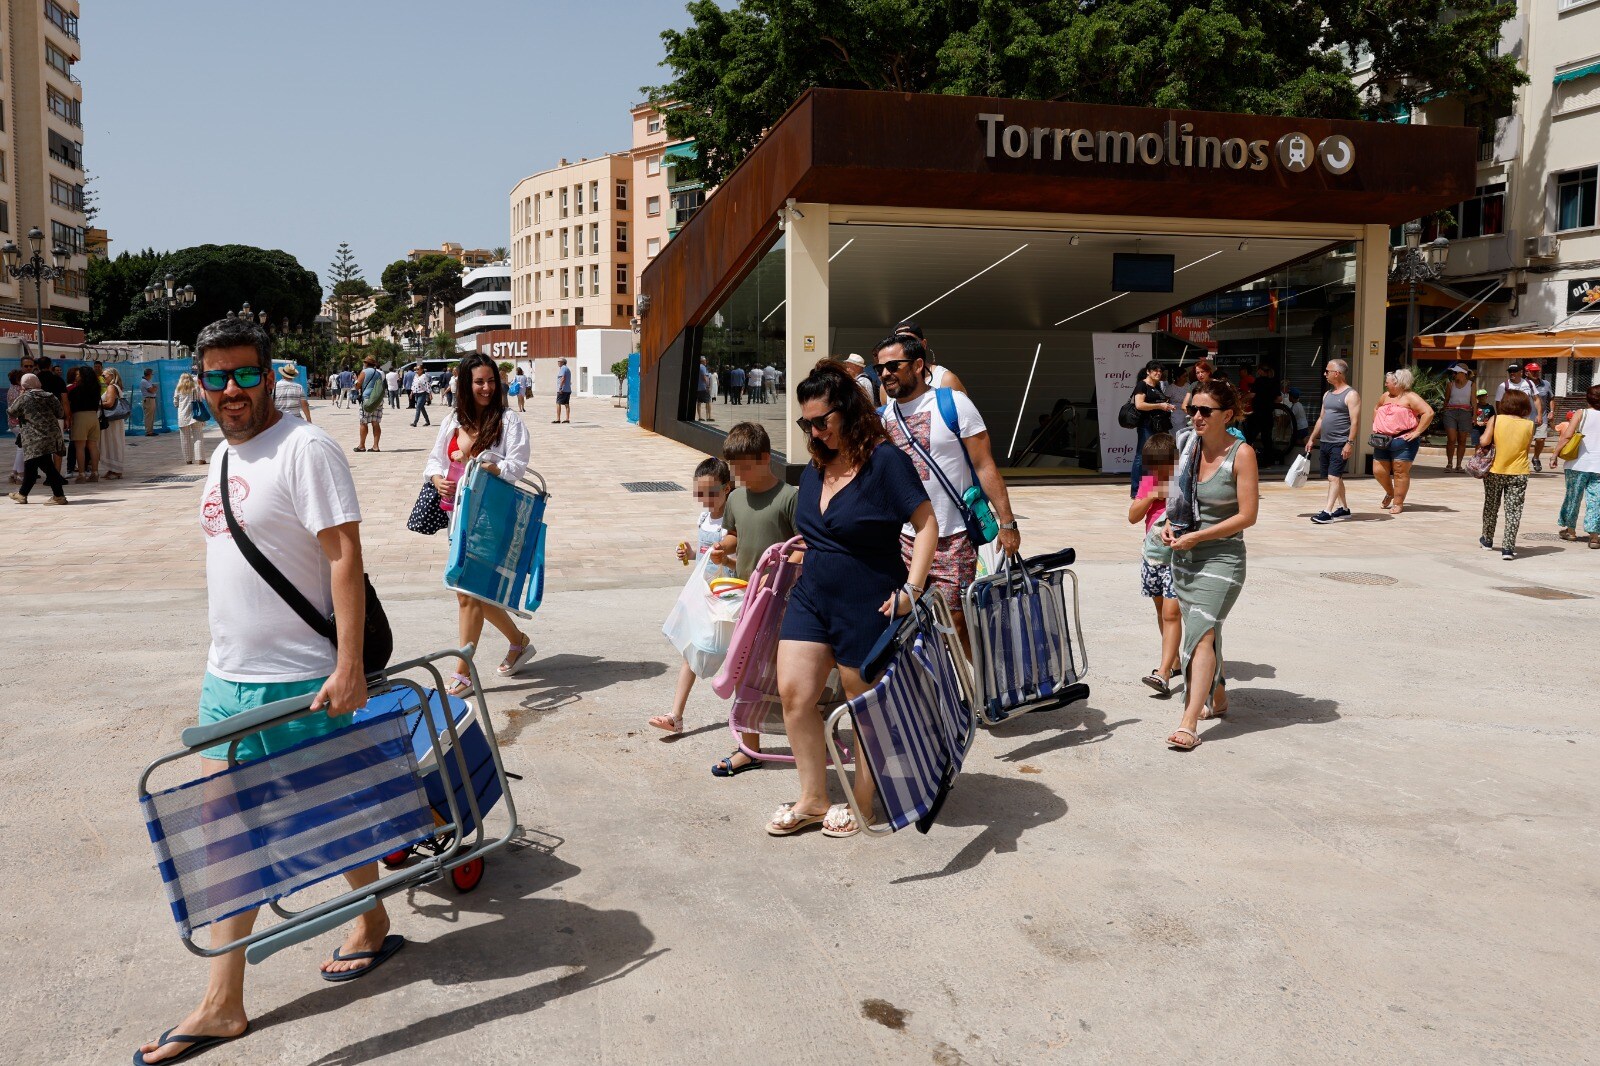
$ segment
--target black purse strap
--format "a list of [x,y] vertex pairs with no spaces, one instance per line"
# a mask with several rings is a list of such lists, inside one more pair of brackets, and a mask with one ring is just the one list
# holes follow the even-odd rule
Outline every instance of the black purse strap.
[[331,642],[336,642],[336,631],[329,620],[321,617],[307,598],[272,564],[249,538],[237,521],[231,508],[228,465],[229,451],[225,449],[221,460],[220,475],[221,498],[226,522],[235,544],[252,568],[301,619],[308,627]]

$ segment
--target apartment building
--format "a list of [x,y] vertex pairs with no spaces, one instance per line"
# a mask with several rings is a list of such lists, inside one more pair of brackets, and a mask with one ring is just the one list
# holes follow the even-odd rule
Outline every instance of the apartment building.
[[[1401,119],[1428,124],[1481,124],[1490,129],[1481,136],[1475,195],[1452,209],[1450,220],[1427,222],[1423,238],[1446,237],[1450,242],[1444,282],[1467,300],[1477,326],[1499,332],[1434,348],[1480,358],[1491,382],[1503,376],[1504,364],[1514,359],[1541,358],[1558,394],[1575,395],[1596,381],[1596,358],[1600,356],[1600,301],[1589,297],[1600,285],[1600,0],[1518,0],[1516,15],[1502,27],[1501,53],[1517,55],[1530,80],[1519,91],[1514,112],[1482,123],[1470,104],[1447,98],[1429,102]],[[1438,316],[1435,328],[1462,329],[1459,320]]]
[[639,253],[635,264],[636,292],[638,278],[646,266],[697,211],[709,193],[702,182],[683,173],[680,164],[695,157],[695,143],[691,140],[671,141],[665,131],[664,112],[674,105],[643,103],[631,108],[632,136],[631,156],[636,194],[635,213]]
[[468,294],[455,305],[455,333],[458,351],[477,351],[479,335],[491,331],[511,329],[511,267],[508,259],[467,270],[461,280]]
[[[67,274],[43,287],[44,316],[56,318],[62,310],[88,311],[83,181],[82,88],[73,68],[80,57],[78,0],[3,0],[0,5],[5,20],[0,29],[0,242],[11,239],[29,255],[28,232],[36,227],[42,232],[41,251],[48,260],[53,247],[65,248],[71,254]],[[0,275],[0,303],[31,318],[35,307],[34,286]]]
[[637,280],[636,259],[641,251],[634,228],[637,212],[631,153],[615,153],[571,163],[563,158],[557,167],[521,179],[510,193],[511,315],[514,330],[554,326],[627,327],[633,314]]
[[[446,241],[436,248],[415,248],[408,251],[406,260],[416,262],[428,255],[441,254],[458,260],[462,265],[463,273],[482,267],[488,266],[495,262],[495,254],[487,249],[466,249],[460,243]],[[456,311],[454,303],[445,303],[431,309],[426,331],[428,335],[443,333],[454,336],[456,332]],[[413,347],[421,342],[413,336],[412,341]]]

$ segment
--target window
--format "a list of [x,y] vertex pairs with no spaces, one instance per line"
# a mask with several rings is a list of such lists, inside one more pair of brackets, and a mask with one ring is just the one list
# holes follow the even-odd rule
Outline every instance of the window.
[[584,211],[584,187],[581,182],[573,187],[574,197],[574,215],[581,215]]
[[591,264],[591,294],[596,295],[601,295],[600,268],[600,264]]
[[568,188],[562,187],[560,191],[560,200],[559,204],[560,210],[560,217],[564,218],[568,217]]
[[569,324],[569,311],[563,308],[560,313],[560,325],[565,326]]
[[653,116],[647,119],[647,133],[652,134],[660,132],[662,125],[662,119],[658,116]]
[[565,228],[560,231],[560,258],[568,258],[569,254],[569,247],[568,232]]
[[628,294],[629,280],[628,264],[624,263],[619,263],[616,267],[616,294],[623,295]]
[[533,199],[533,220],[536,224],[541,221],[541,202],[542,198],[536,195]]
[[565,299],[569,297],[570,293],[569,274],[569,269],[563,267],[560,272],[560,292],[561,298]]
[[692,217],[704,202],[705,194],[703,189],[697,188],[673,193],[671,197],[671,203],[674,216],[673,227],[681,227]]
[[646,175],[653,177],[659,175],[661,171],[661,157],[657,156],[652,156],[647,159],[646,164]]
[[573,228],[572,233],[574,248],[574,256],[581,257],[584,253],[585,244],[583,227],[580,225]]
[[592,223],[590,229],[590,248],[591,254],[596,255],[600,253],[600,223]]
[[534,284],[533,289],[534,294],[533,298],[535,302],[539,302],[543,300],[542,291],[542,275],[536,272],[533,277]]
[[574,312],[574,325],[580,326],[584,324],[584,309],[581,307],[577,307]]
[[70,79],[72,75],[72,59],[48,41],[45,42],[47,64]]
[[53,246],[60,246],[75,254],[80,254],[84,252],[84,231],[82,227],[73,227],[60,222],[52,221],[51,226],[51,237]]
[[616,184],[615,197],[617,210],[628,210],[628,195],[627,182],[619,180]]
[[659,216],[661,211],[661,204],[659,196],[647,197],[646,206],[646,215],[652,217]]
[[[1566,71],[1557,69],[1552,104],[1552,115],[1559,116],[1586,110],[1600,104],[1600,72],[1595,71],[1592,59],[1588,64],[1579,64]],[[1592,71],[1584,75],[1583,70]]]
[[659,254],[661,242],[659,238],[650,238],[647,243],[647,258],[653,258]]
[[574,269],[575,277],[575,296],[581,298],[585,295],[584,280],[584,271],[581,266]]
[[590,182],[590,194],[591,212],[598,212],[600,209],[600,182],[597,180]]
[[9,206],[8,202],[0,201],[0,232],[10,233]]
[[44,7],[46,18],[59,29],[74,40],[78,40],[78,17],[67,12],[54,0],[45,0]]
[[81,105],[80,101],[67,97],[47,85],[47,106],[50,112],[75,126],[81,127]]
[[[81,185],[71,184],[53,176],[50,180],[51,190],[51,203],[81,212],[83,208],[83,190]],[[3,155],[0,155],[0,180],[4,180],[4,166]]]
[[533,262],[538,263],[542,261],[542,252],[541,239],[539,234],[535,234],[533,238]]
[[[1436,218],[1423,219],[1423,242],[1430,242],[1440,237],[1453,240],[1500,234],[1504,231],[1505,182],[1477,187],[1474,197],[1448,208],[1454,222],[1442,226]],[[1403,241],[1403,230],[1399,227],[1391,227],[1392,247]]]
[[627,223],[619,221],[616,225],[616,250],[619,252],[628,252],[628,236]]
[[1556,174],[1557,230],[1568,230],[1593,227],[1596,223],[1597,176],[1600,176],[1600,167],[1592,166],[1582,169]]

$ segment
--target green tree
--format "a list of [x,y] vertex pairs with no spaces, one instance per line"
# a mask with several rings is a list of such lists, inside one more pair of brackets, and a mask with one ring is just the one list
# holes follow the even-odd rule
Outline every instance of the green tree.
[[[665,113],[670,136],[696,140],[698,160],[678,162],[683,175],[719,183],[802,91],[815,86],[1009,97],[1351,119],[1377,113],[1384,103],[1410,104],[1441,93],[1462,96],[1488,118],[1509,113],[1521,75],[1514,56],[1495,55],[1500,25],[1516,13],[1510,0],[1133,0],[746,0],[726,9],[714,0],[690,0],[690,27],[661,33],[671,80],[643,90],[652,100],[678,102]],[[1370,79],[1357,86],[1350,59],[1359,52],[1373,57]]]
[[458,356],[455,338],[448,333],[440,332],[434,334],[430,339],[426,357],[434,359],[450,359]]
[[360,268],[347,242],[341,242],[336,250],[335,257],[329,268],[330,300],[333,311],[335,337],[343,343],[351,343],[359,325],[355,319],[356,309],[372,292],[371,286],[362,276]]
[[456,258],[439,253],[429,253],[416,260],[402,259],[387,265],[381,275],[382,290],[376,296],[374,313],[368,318],[368,328],[375,331],[412,329],[421,334],[435,309],[452,306],[467,294],[461,283],[462,265]]
[[[122,333],[122,321],[136,305],[143,306],[142,292],[152,278],[163,276],[170,255],[147,249],[140,252],[124,252],[108,259],[90,259],[87,265],[88,312],[64,312],[63,320],[86,330],[86,340],[92,343],[113,339],[132,339],[134,335]],[[164,336],[164,319],[161,333],[151,336]]]
[[[243,245],[213,245],[207,244],[159,256],[142,278],[131,272],[128,280],[137,283],[130,292],[125,286],[110,294],[103,312],[108,316],[120,310],[121,316],[110,335],[125,338],[157,338],[165,336],[165,312],[145,305],[142,288],[171,271],[178,285],[192,285],[196,292],[196,305],[173,312],[173,338],[189,346],[202,327],[249,302],[253,312],[266,312],[273,330],[312,328],[321,305],[321,288],[316,276],[286,252]],[[91,290],[91,308],[97,303]]]
[[508,256],[508,248],[504,246],[497,246],[492,250],[491,254],[495,262],[499,262],[505,260]]

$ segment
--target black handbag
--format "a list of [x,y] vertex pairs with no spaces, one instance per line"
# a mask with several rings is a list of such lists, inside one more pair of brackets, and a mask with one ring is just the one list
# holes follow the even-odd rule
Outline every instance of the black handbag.
[[[224,450],[220,470],[221,496],[226,523],[236,545],[254,570],[301,619],[309,627],[338,648],[335,616],[320,617],[312,604],[256,547],[238,523],[231,509],[228,466],[229,451]],[[382,672],[392,656],[394,643],[390,623],[368,576],[363,573],[365,608],[363,639],[363,671],[369,677]]]
[[1125,429],[1134,429],[1138,427],[1142,413],[1135,404],[1132,394],[1129,399],[1118,411],[1117,419],[1119,426]]
[[431,479],[425,480],[406,524],[407,529],[423,535],[432,535],[448,527],[451,516],[441,507],[441,498]]

